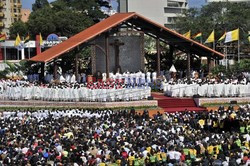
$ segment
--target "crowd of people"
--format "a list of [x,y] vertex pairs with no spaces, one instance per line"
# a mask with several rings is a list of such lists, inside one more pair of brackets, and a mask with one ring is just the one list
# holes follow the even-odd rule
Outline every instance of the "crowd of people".
[[175,81],[163,82],[162,81],[161,88],[163,91],[167,96],[178,97],[193,97],[194,95],[202,97],[243,97],[250,96],[250,82],[249,82],[245,79],[244,79],[240,81],[237,79],[233,80],[231,79],[227,79],[224,81],[220,79],[192,79],[191,81],[179,80]]
[[101,102],[114,101],[127,101],[147,99],[151,94],[151,88],[145,84],[135,85],[131,86],[126,85],[122,82],[111,81],[105,82],[87,83],[83,84],[73,83],[59,83],[43,84],[36,82],[33,83],[25,81],[20,81],[2,80],[0,83],[1,91],[2,95],[1,99],[20,100],[34,100],[57,101],[85,101],[92,102],[97,101]]
[[[128,71],[123,73],[116,72],[118,73],[109,73],[109,80],[117,80],[122,81],[126,84],[131,84],[129,85],[138,84],[142,84],[154,82],[157,78],[157,76],[156,72],[149,72],[145,73],[140,71],[131,73]],[[77,78],[76,75],[71,73],[66,73],[64,74],[59,74],[57,79],[61,82],[72,83],[77,83],[75,82],[82,83],[86,83],[88,80],[87,75],[84,73],[79,74]],[[39,75],[37,74],[31,74],[27,75],[27,78],[25,77],[29,82],[39,81]],[[47,83],[52,83],[54,79],[53,74],[47,73],[46,74],[44,80]],[[107,82],[107,77],[106,73],[102,73],[97,79],[100,81],[105,82]]]
[[249,144],[250,138],[250,105],[245,105],[236,110],[232,106],[225,110],[222,106],[216,112],[182,112],[170,114],[162,114],[158,113],[152,118],[149,117],[149,113],[146,109],[143,113],[138,113],[134,109],[128,110],[89,110],[79,109],[27,110],[6,110],[0,113],[0,163],[4,165],[78,165],[107,166],[111,165],[120,166],[152,166],[169,165],[167,166],[180,165],[187,166],[195,165],[236,166],[240,165],[247,166],[250,164]]

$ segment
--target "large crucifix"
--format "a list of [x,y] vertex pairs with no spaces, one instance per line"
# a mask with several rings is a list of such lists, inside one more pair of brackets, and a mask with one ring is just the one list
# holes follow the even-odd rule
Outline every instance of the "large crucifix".
[[121,67],[119,61],[119,47],[125,44],[121,42],[120,43],[119,39],[115,39],[113,43],[110,43],[111,46],[114,46],[115,54],[115,72],[121,72]]

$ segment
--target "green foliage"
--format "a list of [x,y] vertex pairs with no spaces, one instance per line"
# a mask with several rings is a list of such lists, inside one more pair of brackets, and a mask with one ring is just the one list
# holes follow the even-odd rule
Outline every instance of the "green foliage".
[[[32,5],[33,10],[31,14],[27,23],[19,22],[13,24],[11,28],[10,34],[13,40],[18,32],[22,37],[27,35],[29,32],[31,39],[35,39],[35,36],[41,33],[43,37],[45,37],[52,33],[58,34],[60,36],[67,36],[68,38],[89,27],[102,19],[106,17],[101,10],[101,7],[109,7],[109,3],[104,0],[57,0],[49,4],[47,0],[38,0]],[[59,65],[63,71],[67,71],[73,68],[74,64],[75,55],[80,53],[80,58],[79,60],[83,65],[80,66],[80,71],[86,69],[90,62],[90,53],[89,48],[84,48],[80,50],[76,49],[62,56],[61,55],[62,61]],[[36,67],[30,71],[38,71],[40,66],[32,65]],[[47,68],[50,70],[52,69],[51,65]]]
[[35,11],[43,8],[49,6],[49,2],[46,0],[36,0],[34,4],[32,6],[32,10]]
[[245,72],[249,72],[250,70],[250,59],[242,59],[240,62],[230,66],[229,65],[227,70],[226,67],[221,65],[219,65],[213,68],[212,71],[213,74],[218,76],[218,74],[219,76],[221,72],[222,73],[228,78],[240,77],[243,75],[240,73]]
[[31,38],[35,38],[35,34],[36,35],[40,33],[44,36],[46,36],[52,33],[55,33],[59,35],[64,36],[70,37],[83,30],[106,17],[100,9],[104,6],[107,7],[108,3],[103,0],[57,0],[49,4],[47,0],[37,0],[33,5],[33,10],[31,14],[27,23],[19,22],[13,24],[11,28],[10,35],[14,38],[18,32],[22,37],[30,33]]
[[217,40],[225,31],[230,31],[237,28],[240,28],[240,36],[243,41],[247,41],[246,37],[248,32],[250,28],[250,3],[234,3],[216,2],[214,3],[210,3],[207,5],[203,6],[200,10],[195,8],[190,8],[185,14],[184,12],[185,17],[179,17],[176,24],[177,29],[180,33],[184,33],[191,29],[193,35],[194,34],[199,32],[203,32],[203,41],[207,38],[213,29],[215,30],[215,36]]
[[10,28],[10,39],[16,40],[15,39],[18,33],[20,36],[26,36],[28,33],[28,28],[27,24],[21,21],[16,21],[18,22],[13,23]]

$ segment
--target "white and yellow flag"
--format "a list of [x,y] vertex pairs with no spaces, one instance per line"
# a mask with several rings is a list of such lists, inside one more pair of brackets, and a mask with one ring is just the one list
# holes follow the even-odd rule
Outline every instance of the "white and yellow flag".
[[232,31],[226,33],[225,42],[226,43],[239,40],[239,29],[239,28]]

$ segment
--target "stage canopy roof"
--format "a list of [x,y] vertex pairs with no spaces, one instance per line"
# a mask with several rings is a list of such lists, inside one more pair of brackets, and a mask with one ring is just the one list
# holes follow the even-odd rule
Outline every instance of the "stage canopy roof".
[[118,13],[111,16],[88,28],[77,34],[73,36],[67,40],[47,50],[35,56],[30,59],[32,61],[43,62],[47,62],[52,60],[82,44],[90,42],[97,36],[110,31],[114,28],[124,26],[124,25],[132,27],[136,30],[141,31],[153,37],[158,38],[162,41],[173,46],[178,49],[184,52],[188,52],[200,56],[206,56],[208,57],[222,59],[224,55],[202,44],[191,39],[185,37],[177,32],[165,27],[146,18],[136,13],[132,12],[133,13]]

